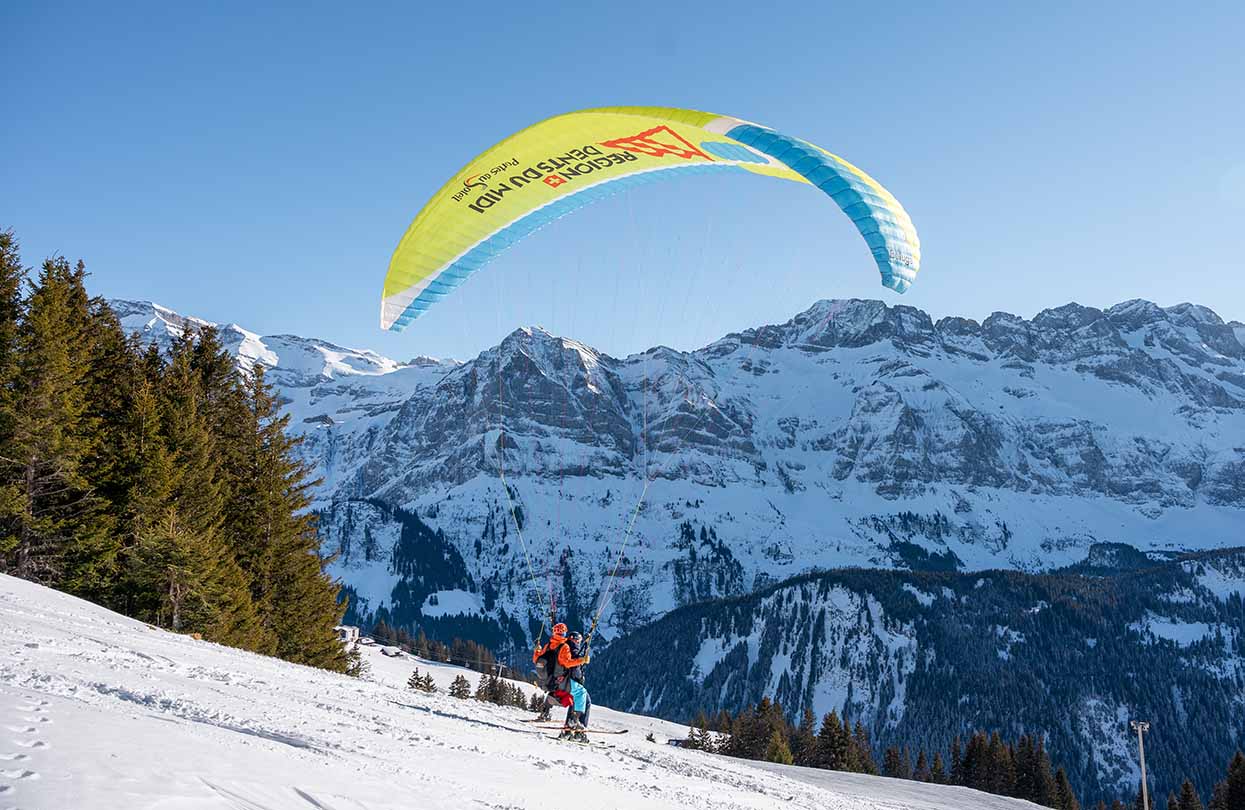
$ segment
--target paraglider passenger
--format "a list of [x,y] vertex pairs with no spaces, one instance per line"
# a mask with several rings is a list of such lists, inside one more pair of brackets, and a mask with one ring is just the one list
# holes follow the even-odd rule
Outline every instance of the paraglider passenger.
[[[558,623],[553,626],[551,638],[547,644],[537,646],[533,653],[533,662],[542,668],[546,678],[545,690],[547,694],[546,703],[540,717],[547,717],[551,699],[568,708],[566,727],[571,731],[577,731],[584,721],[579,716],[582,711],[586,720],[587,712],[587,692],[582,685],[582,666],[589,662],[586,653],[582,656],[575,655],[567,639],[567,626],[563,623]],[[573,671],[579,672],[579,682],[572,680],[567,674]],[[575,698],[576,691],[581,695]]]
[[575,729],[588,728],[591,699],[585,684],[583,665],[588,663],[590,659],[589,652],[583,636],[578,630],[568,635],[567,644],[570,660],[567,664],[567,686],[572,699],[572,705],[568,709],[566,727]]

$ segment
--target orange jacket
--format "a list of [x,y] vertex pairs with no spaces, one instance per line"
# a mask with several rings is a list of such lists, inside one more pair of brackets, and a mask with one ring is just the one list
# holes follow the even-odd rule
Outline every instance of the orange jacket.
[[589,657],[575,658],[571,655],[569,646],[564,636],[552,636],[547,645],[540,645],[535,648],[532,659],[533,663],[537,662],[542,655],[554,649],[558,649],[558,664],[566,670],[589,662]]
[[589,662],[589,656],[586,655],[580,658],[573,658],[570,651],[570,645],[565,643],[565,638],[558,654],[558,662],[563,668],[568,670],[580,666]]
[[565,637],[554,635],[547,644],[538,645],[533,652],[532,660],[534,664],[538,661],[541,656],[545,654],[548,650],[555,649],[560,645],[565,644]]

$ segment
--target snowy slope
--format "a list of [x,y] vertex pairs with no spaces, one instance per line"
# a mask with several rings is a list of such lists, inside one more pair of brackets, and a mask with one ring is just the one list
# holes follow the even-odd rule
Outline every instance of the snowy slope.
[[[608,738],[615,747],[590,749],[552,740],[521,722],[527,713],[401,688],[413,665],[432,670],[443,688],[453,676],[452,667],[384,657],[377,648],[366,649],[371,675],[360,681],[171,634],[31,583],[0,575],[0,806],[36,810],[359,810],[410,808],[548,808],[551,790],[572,791],[578,806],[597,808],[880,808],[1016,810],[1034,805],[964,790],[793,769],[773,769],[665,745],[667,736],[683,736],[683,727],[601,709],[596,725],[630,728],[627,735]],[[653,730],[657,744],[643,739]]]

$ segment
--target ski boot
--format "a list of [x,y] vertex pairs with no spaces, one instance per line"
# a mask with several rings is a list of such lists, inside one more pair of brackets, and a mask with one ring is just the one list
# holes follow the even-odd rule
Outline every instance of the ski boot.
[[588,735],[583,733],[584,724],[579,722],[579,714],[575,712],[569,712],[566,716],[566,727],[561,730],[561,734],[557,735],[559,739],[566,739],[573,740],[577,743],[581,742],[588,743]]
[[572,712],[566,723],[566,730],[564,730],[562,737],[571,741],[585,743],[589,742],[588,738],[584,731],[584,727],[581,721],[579,713]]

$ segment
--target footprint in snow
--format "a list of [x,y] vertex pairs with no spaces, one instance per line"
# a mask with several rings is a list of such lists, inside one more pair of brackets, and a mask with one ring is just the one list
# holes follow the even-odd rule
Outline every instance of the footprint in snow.
[[45,749],[49,747],[49,744],[41,740],[13,740],[14,744],[24,748],[39,749]]
[[29,755],[22,753],[0,753],[0,761],[23,761],[29,759]]
[[22,734],[33,734],[38,732],[38,728],[33,726],[10,726],[6,729],[12,732]]
[[20,770],[0,770],[0,778],[13,780],[38,779],[39,775],[36,771],[25,769]]

